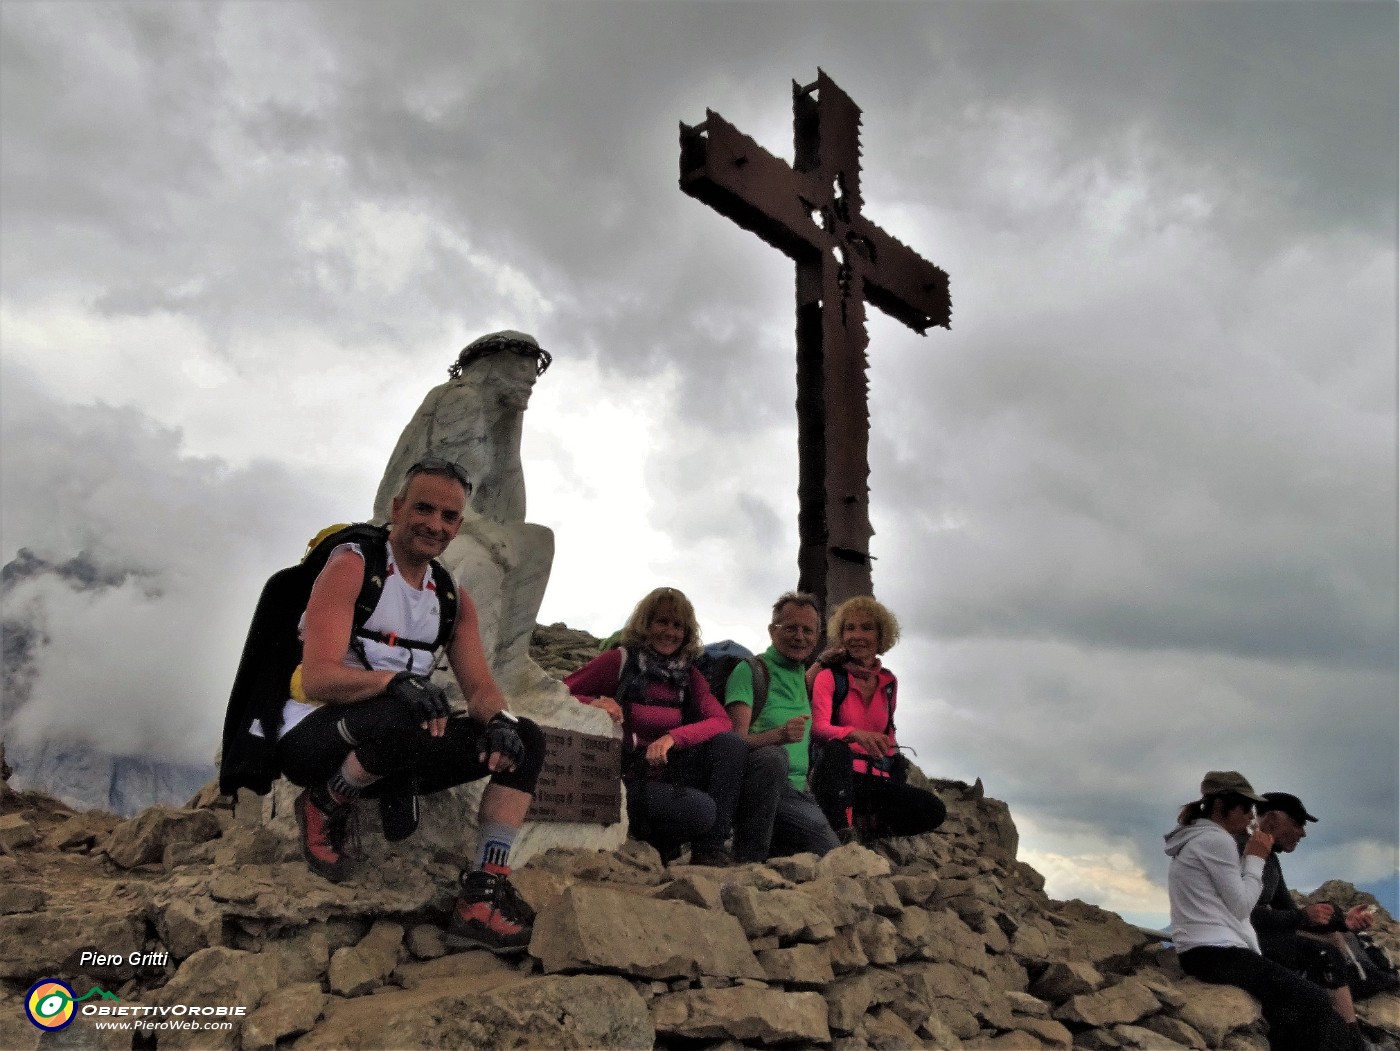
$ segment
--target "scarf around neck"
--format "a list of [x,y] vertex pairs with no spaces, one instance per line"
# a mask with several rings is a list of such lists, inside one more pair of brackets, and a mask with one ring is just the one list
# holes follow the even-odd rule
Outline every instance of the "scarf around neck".
[[689,684],[689,673],[691,662],[689,658],[679,653],[670,657],[665,657],[657,653],[649,646],[644,646],[638,652],[639,669],[643,678],[648,681],[668,684],[678,689],[682,689]]
[[844,663],[844,668],[849,678],[863,698],[868,699],[872,697],[883,665],[877,657],[873,666],[867,667],[852,660],[847,657]]

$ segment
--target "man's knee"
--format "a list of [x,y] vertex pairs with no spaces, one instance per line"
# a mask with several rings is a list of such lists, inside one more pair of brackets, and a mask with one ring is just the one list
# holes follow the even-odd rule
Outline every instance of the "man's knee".
[[758,783],[781,783],[787,780],[789,769],[789,757],[786,749],[779,745],[770,745],[750,750],[746,758],[745,773],[746,780],[752,780]]
[[710,760],[717,765],[743,766],[747,762],[749,750],[746,742],[733,731],[724,731],[708,741]]
[[492,782],[532,793],[545,759],[546,745],[544,734],[537,724],[525,717],[518,717],[514,727],[521,740],[524,754],[515,768],[507,773],[492,775]]
[[380,776],[389,776],[410,766],[422,740],[428,736],[419,719],[404,705],[382,698],[373,698],[336,720],[335,729],[342,742],[354,752],[367,772]]

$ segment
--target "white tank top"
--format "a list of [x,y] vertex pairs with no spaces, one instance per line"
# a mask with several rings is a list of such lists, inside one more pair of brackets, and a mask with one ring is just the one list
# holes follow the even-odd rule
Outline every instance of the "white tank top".
[[[425,568],[420,590],[410,586],[398,570],[391,547],[388,546],[386,580],[377,605],[364,625],[365,629],[432,644],[439,633],[441,612],[431,566]],[[354,635],[343,662],[346,666],[360,668],[365,666],[356,652],[360,645],[372,670],[406,671],[425,676],[432,670],[435,655],[432,651],[392,645]],[[281,734],[285,734],[322,705],[288,698],[284,706]],[[346,543],[332,550],[331,559],[342,549],[352,550],[363,559],[360,544]],[[304,611],[298,627],[299,635],[304,638],[305,616]]]

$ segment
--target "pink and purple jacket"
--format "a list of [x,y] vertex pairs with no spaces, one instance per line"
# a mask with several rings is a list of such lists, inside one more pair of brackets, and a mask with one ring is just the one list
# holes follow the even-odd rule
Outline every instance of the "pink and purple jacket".
[[[733,729],[728,714],[714,697],[701,673],[692,666],[689,670],[691,696],[698,702],[703,718],[698,723],[682,724],[682,709],[674,705],[678,692],[669,684],[645,681],[643,697],[671,703],[653,704],[634,702],[631,706],[630,719],[639,747],[644,748],[669,732],[679,750],[705,743],[719,733]],[[599,697],[615,697],[622,668],[622,649],[613,649],[604,653],[570,675],[564,681],[571,694],[583,704]]]
[[[881,666],[873,694],[869,701],[862,697],[853,678],[837,713],[837,724],[832,723],[832,702],[835,690],[835,678],[832,669],[823,668],[814,679],[812,697],[812,737],[820,742],[846,738],[852,730],[865,730],[894,737],[891,718],[897,699],[897,677],[887,669]],[[855,773],[867,773],[877,776],[889,776],[885,772],[871,769],[866,760],[857,758],[852,762]],[[867,754],[860,745],[851,742],[850,748],[858,757]]]

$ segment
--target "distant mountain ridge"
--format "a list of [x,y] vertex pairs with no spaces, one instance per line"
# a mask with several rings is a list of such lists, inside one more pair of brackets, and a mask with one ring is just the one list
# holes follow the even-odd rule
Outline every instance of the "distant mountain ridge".
[[[13,786],[43,791],[69,805],[83,809],[101,809],[129,817],[155,804],[184,804],[214,776],[214,764],[179,762],[157,756],[114,753],[85,742],[58,738],[46,738],[32,743],[7,742],[7,758],[14,769]],[[45,627],[46,610],[41,593],[21,601],[20,587],[44,577],[74,591],[101,591],[122,586],[135,579],[149,582],[153,574],[137,569],[104,566],[91,552],[84,551],[63,562],[52,562],[25,548],[0,569],[0,601],[3,605],[1,673],[5,702],[0,717],[0,732],[8,738],[8,726],[30,698],[38,675],[39,655],[50,640]]]

